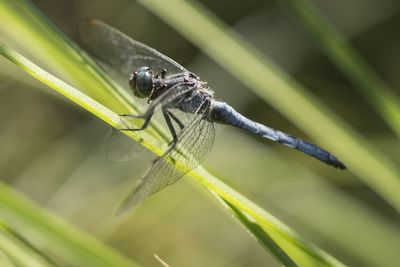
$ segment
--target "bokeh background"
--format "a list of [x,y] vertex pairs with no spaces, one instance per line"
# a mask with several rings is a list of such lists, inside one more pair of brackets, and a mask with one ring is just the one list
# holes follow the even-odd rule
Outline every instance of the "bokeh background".
[[[172,266],[281,266],[254,239],[199,186],[189,182],[187,178],[144,201],[136,210],[121,218],[115,218],[113,214],[123,197],[149,166],[152,155],[124,163],[111,163],[104,154],[103,143],[111,128],[81,109],[57,96],[42,84],[22,72],[10,63],[0,59],[0,179],[41,205],[102,240],[145,266],[162,266],[152,255],[156,254]],[[338,171],[292,150],[226,126],[219,126],[213,151],[204,165],[228,184],[283,221],[299,233],[350,266],[398,266],[400,241],[399,217],[397,212],[349,171]],[[276,1],[249,0],[245,1],[218,1],[202,0],[201,3],[284,69],[396,163],[400,163],[400,141],[300,26]],[[105,21],[136,39],[153,47],[174,59],[206,80],[216,92],[216,98],[225,100],[249,118],[308,140],[307,135],[248,89],[239,80],[228,73],[177,32],[135,1],[121,0],[111,1],[31,0],[35,5],[72,39],[77,40],[76,26],[83,18],[94,17]],[[400,68],[400,2],[396,0],[344,0],[330,1],[312,0],[323,15],[335,25],[399,96],[400,80],[398,73]],[[1,41],[13,45],[13,39],[6,35],[0,35]],[[32,55],[31,60],[40,63],[40,59]]]

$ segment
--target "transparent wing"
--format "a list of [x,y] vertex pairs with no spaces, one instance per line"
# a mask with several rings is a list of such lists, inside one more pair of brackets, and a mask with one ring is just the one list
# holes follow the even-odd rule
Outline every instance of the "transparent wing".
[[122,132],[115,129],[107,139],[105,143],[105,147],[106,153],[109,159],[113,161],[124,161],[132,159],[144,155],[148,151],[138,142],[137,142]]
[[157,73],[163,69],[167,70],[168,74],[173,74],[187,71],[185,68],[173,60],[154,49],[132,39],[123,33],[107,24],[101,21],[93,19],[83,20],[79,25],[78,30],[79,36],[85,47],[98,59],[103,62],[118,73],[123,75],[127,79],[132,72],[142,66],[147,66],[154,70]]
[[[186,125],[185,127],[178,136],[179,140],[175,148],[168,154],[164,157],[158,157],[153,163],[151,167],[145,175],[138,187],[131,192],[125,199],[119,208],[116,214],[120,214],[137,204],[149,195],[153,194],[169,185],[173,184],[188,172],[198,166],[207,156],[211,150],[215,135],[215,127],[213,123],[202,118],[201,114],[192,116],[194,116],[190,124]],[[178,161],[184,164],[188,168],[184,170],[176,168],[169,161]]]

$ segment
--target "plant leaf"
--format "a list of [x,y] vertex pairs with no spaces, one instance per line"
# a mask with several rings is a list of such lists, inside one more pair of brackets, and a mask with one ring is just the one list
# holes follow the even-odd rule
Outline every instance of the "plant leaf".
[[44,267],[57,266],[54,262],[43,253],[35,248],[24,239],[20,235],[10,228],[4,223],[0,221],[0,251],[3,251],[9,257],[10,261],[14,262],[19,266],[27,266],[25,267],[33,266]]
[[66,262],[75,266],[123,267],[121,266],[131,267],[140,266],[97,240],[91,236],[73,227],[62,220],[46,211],[5,185],[0,182],[0,212],[4,221],[20,231],[19,233],[24,236],[35,235],[43,236],[42,242],[47,242],[46,246],[51,252],[54,255]]

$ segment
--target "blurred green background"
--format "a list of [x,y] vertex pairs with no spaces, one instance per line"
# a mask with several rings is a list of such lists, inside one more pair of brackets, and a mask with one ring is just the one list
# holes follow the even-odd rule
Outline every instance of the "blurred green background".
[[[152,255],[156,254],[172,266],[280,266],[243,228],[218,206],[205,191],[184,179],[143,202],[135,211],[122,218],[114,218],[114,211],[124,196],[149,166],[152,155],[124,163],[113,163],[106,158],[102,145],[111,127],[54,94],[46,87],[22,72],[9,62],[0,59],[0,179],[45,207],[92,234],[145,266],[161,266]],[[214,149],[204,165],[228,184],[273,214],[302,235],[350,266],[399,266],[400,228],[398,212],[348,171],[335,170],[295,151],[226,126],[218,126]],[[204,1],[199,1],[296,79],[398,165],[400,161],[400,140],[323,53],[299,24],[275,1],[250,0],[246,1]],[[246,116],[267,125],[309,140],[306,134],[249,90],[239,80],[228,73],[178,33],[137,2],[124,0],[111,1],[31,0],[35,5],[72,39],[77,40],[76,25],[85,17],[99,18],[131,36],[169,56],[206,80],[216,92],[216,98],[225,100]],[[396,0],[346,0],[330,1],[312,0],[320,11],[349,41],[388,84],[400,95],[400,34],[400,2]],[[0,33],[1,41],[17,49],[18,45],[8,35]],[[41,58],[21,49],[34,62],[41,63]]]

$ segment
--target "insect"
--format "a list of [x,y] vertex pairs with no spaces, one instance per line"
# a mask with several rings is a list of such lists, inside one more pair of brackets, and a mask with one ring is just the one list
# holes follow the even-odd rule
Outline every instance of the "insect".
[[[117,149],[111,148],[117,154],[124,159],[135,153],[133,141],[121,132],[128,131],[139,131],[148,128],[155,112],[160,112],[171,135],[168,145],[162,156],[157,157],[139,185],[126,197],[119,210],[124,211],[140,202],[146,197],[177,181],[189,171],[199,165],[208,155],[213,145],[215,134],[215,123],[225,124],[237,127],[265,138],[293,148],[337,168],[346,169],[345,165],[329,152],[317,146],[285,133],[253,121],[239,113],[227,103],[215,100],[208,84],[173,60],[152,48],[132,39],[110,26],[100,21],[90,20],[80,25],[80,35],[84,44],[96,58],[105,63],[118,73],[129,78],[129,86],[134,96],[138,98],[147,98],[148,108],[142,115],[123,114],[120,116],[144,120],[140,128],[122,128],[112,137],[111,143],[118,144]],[[171,161],[180,161],[187,167],[186,171],[174,167]]]

